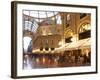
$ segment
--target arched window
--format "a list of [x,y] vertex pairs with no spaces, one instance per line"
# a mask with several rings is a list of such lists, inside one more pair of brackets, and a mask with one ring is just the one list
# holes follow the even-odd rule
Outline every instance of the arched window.
[[89,23],[85,23],[81,25],[79,29],[79,33],[81,33],[87,31],[91,29],[91,27]]
[[74,31],[70,30],[66,32],[65,33],[65,37],[67,38],[73,36],[73,32]]
[[90,38],[91,36],[91,27],[89,23],[84,23],[86,24],[82,24],[79,29],[79,33],[78,31],[79,35],[79,40],[87,38]]
[[71,39],[72,38],[74,34],[72,30],[69,30],[69,31],[65,33],[65,42],[67,43],[72,42]]

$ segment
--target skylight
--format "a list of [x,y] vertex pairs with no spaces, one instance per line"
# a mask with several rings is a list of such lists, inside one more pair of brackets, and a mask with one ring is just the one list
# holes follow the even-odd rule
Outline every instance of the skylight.
[[48,11],[32,11],[27,10],[23,11],[23,14],[31,16],[34,18],[45,18],[54,16],[54,15],[58,14],[58,12]]

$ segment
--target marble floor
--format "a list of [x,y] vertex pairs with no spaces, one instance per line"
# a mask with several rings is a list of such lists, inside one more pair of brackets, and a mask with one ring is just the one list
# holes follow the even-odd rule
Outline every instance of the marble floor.
[[71,67],[86,66],[90,66],[91,64],[91,63],[86,61],[86,59],[85,61],[83,57],[81,57],[76,59],[74,56],[70,57],[59,56],[47,55],[25,55],[24,57],[23,64],[23,68],[26,69],[31,69],[46,68],[51,68],[66,67]]

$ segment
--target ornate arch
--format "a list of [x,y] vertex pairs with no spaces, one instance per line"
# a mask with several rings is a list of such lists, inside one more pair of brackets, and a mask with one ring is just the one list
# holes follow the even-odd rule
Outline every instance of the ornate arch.
[[[31,51],[28,49],[32,48],[32,38],[29,36],[24,36],[23,39],[23,48],[24,52],[27,52]],[[28,50],[29,50],[30,51],[28,51]]]
[[90,21],[88,20],[84,20],[86,21],[81,22],[77,28],[77,35],[79,33],[80,29],[82,26],[82,25],[86,24],[90,24]]
[[65,38],[73,36],[74,33],[73,30],[70,29],[66,31],[65,32],[64,34]]

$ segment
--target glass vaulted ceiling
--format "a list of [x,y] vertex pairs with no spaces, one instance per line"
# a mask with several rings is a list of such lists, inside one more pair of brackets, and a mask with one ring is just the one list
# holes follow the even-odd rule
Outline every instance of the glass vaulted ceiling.
[[59,12],[47,11],[32,11],[26,10],[23,12],[25,15],[28,15],[32,16],[33,18],[40,19],[38,18],[43,19],[49,17],[51,17],[57,14]]
[[[42,11],[36,10],[38,11],[32,10],[23,10],[23,14],[25,19],[24,20],[24,30],[26,30],[30,31],[34,33],[36,33],[38,27],[42,25],[48,25],[61,24],[61,17],[59,13],[60,12],[50,11]],[[27,18],[26,19],[26,17],[27,17]]]

